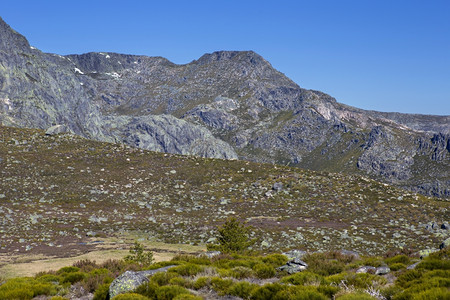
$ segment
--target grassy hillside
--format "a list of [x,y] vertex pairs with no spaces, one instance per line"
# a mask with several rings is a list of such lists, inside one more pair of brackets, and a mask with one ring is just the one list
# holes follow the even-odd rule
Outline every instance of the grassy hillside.
[[407,192],[363,177],[310,171],[267,164],[181,156],[151,152],[116,144],[95,142],[71,135],[46,136],[41,130],[0,127],[0,253],[7,255],[22,253],[66,256],[76,252],[89,250],[89,242],[102,238],[118,237],[131,231],[146,240],[170,243],[203,244],[212,241],[217,226],[231,216],[254,227],[251,234],[257,241],[255,248],[266,251],[294,248],[312,251],[350,249],[366,254],[377,254],[404,249],[415,251],[428,248],[437,248],[442,241],[449,237],[449,230],[440,229],[441,224],[449,220],[449,202]]

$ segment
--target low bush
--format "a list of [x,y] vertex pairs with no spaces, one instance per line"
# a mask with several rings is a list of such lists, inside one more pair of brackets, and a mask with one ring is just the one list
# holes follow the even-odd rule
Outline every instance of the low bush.
[[284,255],[278,254],[271,254],[264,257],[263,256],[262,261],[266,264],[270,265],[274,267],[279,267],[287,263],[288,262],[288,258]]
[[344,270],[345,264],[342,262],[334,258],[330,259],[327,257],[330,257],[330,253],[315,253],[304,256],[304,260],[308,265],[308,271],[318,274],[322,276],[327,276],[339,273]]
[[15,278],[7,281],[0,286],[0,299],[31,299],[34,297],[41,295],[45,295],[49,296],[54,295],[58,292],[54,284],[50,283],[41,282],[33,278]]
[[229,295],[239,297],[243,299],[249,299],[253,291],[257,288],[258,288],[258,285],[249,283],[250,282],[245,281],[241,281],[234,284],[228,288],[227,293]]
[[186,263],[173,268],[171,268],[171,272],[175,272],[182,276],[193,276],[203,271],[203,267],[193,263]]
[[177,296],[186,294],[190,294],[189,291],[182,287],[178,286],[161,286],[163,287],[159,287],[156,291],[156,299],[159,300],[171,300]]
[[411,260],[408,256],[404,255],[398,255],[393,257],[387,258],[384,260],[386,264],[390,267],[391,267],[391,265],[400,263],[406,265],[410,264]]
[[99,286],[98,286],[94,293],[93,300],[104,300],[109,299],[109,288],[110,284],[103,284]]
[[248,278],[253,277],[254,274],[252,269],[247,267],[239,266],[231,269],[230,274],[233,278],[240,279]]
[[264,279],[270,278],[274,276],[275,276],[276,272],[275,268],[269,265],[263,264],[258,264],[253,267],[253,271],[254,271],[257,278]]
[[213,277],[212,279],[211,277],[211,282],[210,284],[213,289],[220,295],[225,295],[229,288],[233,285],[233,281],[230,279],[224,279],[217,277]]
[[150,281],[155,283],[160,286],[163,286],[169,284],[170,280],[176,277],[180,277],[178,273],[172,272],[168,271],[170,272],[159,272],[155,274],[150,277]]
[[336,298],[336,299],[341,300],[375,300],[378,298],[373,297],[366,293],[358,292],[353,292],[351,293],[345,294],[341,296]]
[[268,300],[275,299],[276,294],[286,288],[282,285],[277,283],[272,283],[274,284],[266,284],[255,289],[250,296],[250,299],[259,300]]
[[87,277],[87,275],[86,273],[78,272],[73,272],[65,274],[64,274],[60,282],[63,284],[66,283],[73,284],[77,282],[81,281]]
[[280,282],[295,285],[319,285],[324,283],[325,282],[325,278],[324,277],[317,274],[306,271],[302,272],[300,272],[289,276],[283,277]]
[[125,294],[120,294],[111,299],[114,300],[149,300],[149,298],[141,295],[140,294],[132,293],[127,293]]

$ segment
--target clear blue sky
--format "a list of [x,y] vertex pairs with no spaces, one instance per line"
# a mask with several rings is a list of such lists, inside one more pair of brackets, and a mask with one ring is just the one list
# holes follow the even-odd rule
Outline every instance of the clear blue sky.
[[173,1],[126,1],[82,0],[74,1],[0,0],[0,15],[11,27],[26,36],[32,45],[45,52],[68,54],[100,51],[165,57],[176,63],[188,63],[204,54],[218,50],[252,50],[260,54],[274,66],[304,88],[323,91],[336,98],[339,102],[366,109],[415,113],[450,115],[450,1],[359,0],[261,1],[197,1],[193,0]]

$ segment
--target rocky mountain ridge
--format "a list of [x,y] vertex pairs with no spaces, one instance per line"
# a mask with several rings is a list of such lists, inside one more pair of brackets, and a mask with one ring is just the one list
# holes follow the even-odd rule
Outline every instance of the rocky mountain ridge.
[[3,125],[44,129],[56,124],[62,124],[76,134],[96,140],[121,142],[146,149],[173,153],[232,159],[240,159],[297,166],[317,170],[361,174],[411,190],[434,196],[450,197],[450,116],[432,116],[366,111],[341,104],[328,95],[318,91],[304,89],[276,70],[265,60],[255,52],[222,51],[204,55],[188,64],[178,66],[164,58],[108,53],[93,53],[63,56],[44,53],[30,46],[26,39],[0,20],[0,121]]

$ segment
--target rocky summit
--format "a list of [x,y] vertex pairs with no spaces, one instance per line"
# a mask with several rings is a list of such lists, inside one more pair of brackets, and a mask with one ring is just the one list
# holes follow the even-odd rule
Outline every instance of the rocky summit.
[[65,131],[96,140],[122,143],[150,150],[214,158],[237,159],[280,164],[324,171],[363,175],[413,191],[446,198],[450,197],[450,116],[417,115],[368,111],[340,104],[334,98],[321,92],[302,88],[274,68],[255,52],[220,51],[205,55],[185,65],[177,65],[164,58],[108,53],[92,53],[65,56],[44,53],[30,46],[27,40],[0,19],[0,123],[7,126],[47,129],[61,124]]

